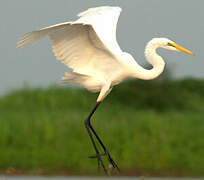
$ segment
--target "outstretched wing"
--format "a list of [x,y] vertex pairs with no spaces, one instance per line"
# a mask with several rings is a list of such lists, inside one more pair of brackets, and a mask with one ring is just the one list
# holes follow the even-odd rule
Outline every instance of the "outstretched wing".
[[105,6],[103,7],[91,8],[86,11],[83,12],[78,14],[78,15],[80,18],[76,21],[74,22],[77,23],[90,24],[93,28],[100,39],[113,53],[117,54],[118,50],[120,52],[121,50],[117,42],[116,35],[117,24],[121,9],[120,7],[113,7]]
[[[80,18],[74,22],[70,22],[59,24],[28,33],[21,37],[17,44],[17,47],[21,47],[27,45],[31,45],[47,35],[50,37],[52,44],[53,50],[57,58],[65,64],[70,67],[75,71],[79,72],[84,69],[84,67],[90,66],[97,63],[97,61],[106,61],[102,63],[108,67],[108,64],[111,64],[110,68],[115,68],[115,65],[119,63],[117,61],[114,57],[120,49],[117,43],[116,38],[116,26],[119,15],[121,10],[117,7],[100,7],[98,8],[91,8],[86,11],[79,14]],[[105,68],[102,64],[97,68]],[[99,64],[102,62],[98,62]]]

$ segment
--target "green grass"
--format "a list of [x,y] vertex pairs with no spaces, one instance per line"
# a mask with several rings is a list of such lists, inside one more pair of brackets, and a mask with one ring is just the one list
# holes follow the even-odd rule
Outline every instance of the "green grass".
[[[165,82],[161,81],[131,81],[115,88],[109,96],[100,106],[93,118],[93,125],[108,148],[123,172],[136,172],[145,175],[151,174],[164,175],[204,176],[204,81],[198,80],[188,79],[174,82],[169,81]],[[50,173],[65,171],[77,174],[83,173],[90,174],[94,174],[97,172],[96,161],[87,157],[94,154],[94,150],[84,126],[84,120],[93,106],[94,105],[97,94],[92,94],[84,90],[52,86],[46,89],[37,88],[37,89],[26,88],[16,91],[10,93],[0,99],[0,170],[11,168],[26,171],[38,171],[39,169]]]

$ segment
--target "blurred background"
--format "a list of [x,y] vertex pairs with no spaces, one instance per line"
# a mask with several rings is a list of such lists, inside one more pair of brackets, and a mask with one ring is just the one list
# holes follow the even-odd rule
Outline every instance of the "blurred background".
[[16,49],[16,43],[19,37],[25,33],[58,23],[75,20],[78,13],[92,7],[107,5],[120,6],[123,10],[118,22],[117,39],[122,49],[132,54],[139,64],[148,67],[147,63],[144,57],[144,49],[147,42],[154,37],[167,37],[195,53],[195,57],[176,52],[162,50],[158,51],[167,63],[167,67],[163,75],[156,80],[149,81],[131,80],[125,82],[115,88],[100,107],[93,118],[94,126],[122,170],[121,175],[168,176],[204,176],[204,83],[203,40],[204,26],[203,22],[204,14],[204,1],[199,0],[195,1],[178,0],[165,1],[161,0],[137,1],[114,0],[110,1],[74,0],[48,1],[30,1],[22,0],[18,1],[1,1],[0,16],[1,24],[0,33],[1,37],[0,86],[0,174],[54,174],[77,175],[97,175],[96,161],[87,157],[93,155],[94,151],[83,122],[95,102],[97,95],[75,87],[62,85],[59,81],[68,68],[55,59],[48,38],[42,40],[34,46]]

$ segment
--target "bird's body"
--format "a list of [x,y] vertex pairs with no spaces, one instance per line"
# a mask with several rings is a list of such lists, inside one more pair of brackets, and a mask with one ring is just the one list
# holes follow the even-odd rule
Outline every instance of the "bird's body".
[[153,68],[149,70],[145,69],[137,63],[131,55],[126,52],[122,51],[117,42],[116,37],[116,32],[117,22],[122,8],[105,6],[103,7],[91,8],[79,14],[78,13],[79,19],[75,21],[59,24],[28,33],[21,37],[17,44],[17,47],[21,47],[27,45],[32,45],[45,36],[49,36],[52,44],[53,50],[58,60],[62,61],[67,66],[73,70],[64,74],[63,81],[65,83],[79,84],[91,91],[100,93],[97,99],[97,104],[86,120],[86,127],[93,144],[96,151],[97,157],[105,171],[105,168],[99,154],[92,136],[94,135],[102,146],[109,161],[114,167],[117,167],[112,158],[93,128],[90,123],[90,119],[99,104],[107,95],[111,91],[112,87],[118,84],[128,78],[136,78],[146,80],[153,79],[157,77],[164,71],[165,63],[161,56],[156,53],[156,48],[164,48],[170,50],[182,51],[192,55],[192,52],[188,51],[167,38],[154,38],[148,43],[145,49],[145,55],[149,63],[152,64]]

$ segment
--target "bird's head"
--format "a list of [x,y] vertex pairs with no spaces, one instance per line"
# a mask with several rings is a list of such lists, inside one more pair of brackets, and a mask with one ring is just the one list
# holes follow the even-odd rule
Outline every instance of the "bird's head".
[[152,43],[150,44],[157,46],[157,47],[166,49],[170,50],[183,52],[194,56],[194,54],[192,52],[177,44],[171,40],[167,38],[153,38],[150,42]]

